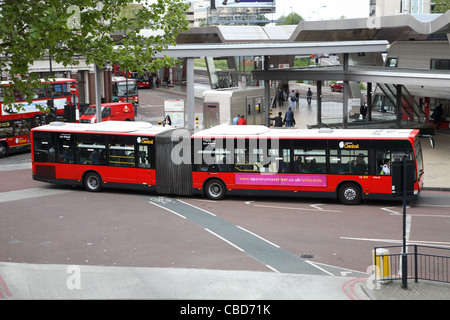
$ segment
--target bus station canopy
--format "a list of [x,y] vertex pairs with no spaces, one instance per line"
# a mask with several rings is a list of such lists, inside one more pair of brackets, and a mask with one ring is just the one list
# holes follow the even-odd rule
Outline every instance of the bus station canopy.
[[344,41],[322,42],[286,42],[280,43],[272,42],[250,43],[228,43],[206,44],[181,44],[174,46],[170,46],[156,57],[168,56],[180,58],[213,57],[247,56],[298,55],[307,55],[321,53],[328,53],[330,52],[338,54],[345,53],[353,53],[384,52],[387,50],[388,42],[384,40],[378,40],[374,41]]
[[443,14],[425,14],[401,15],[347,19],[312,21],[302,21],[297,25],[275,26],[211,26],[191,29],[178,35],[177,44],[209,43],[268,42],[315,42],[338,41],[386,40],[390,43],[405,40],[426,40],[432,35],[446,34],[450,33],[450,10]]
[[[169,47],[156,57],[170,56],[187,59],[188,110],[193,108],[193,96],[189,97],[189,92],[193,90],[193,58],[206,57],[269,56],[275,66],[277,57],[296,56],[327,53],[344,54],[344,62],[341,66],[258,70],[253,71],[253,79],[266,81],[275,80],[315,80],[319,81],[332,80],[354,81],[401,85],[425,86],[440,88],[450,87],[450,75],[448,71],[434,70],[392,68],[380,66],[349,65],[349,54],[383,53],[387,52],[389,45],[396,41],[418,41],[437,38],[450,40],[450,10],[443,14],[417,15],[401,15],[325,21],[304,21],[295,26],[211,26],[204,28],[193,28],[177,36],[177,45]],[[344,105],[347,96],[344,89]],[[187,127],[194,127],[192,121]],[[342,112],[346,112],[346,106]]]
[[255,80],[310,80],[317,81],[336,80],[362,82],[368,82],[390,84],[396,84],[408,86],[450,87],[450,73],[446,70],[436,70],[414,69],[383,67],[363,66],[349,66],[346,70],[341,66],[331,66],[327,67],[301,68],[259,70],[253,71],[253,76]]

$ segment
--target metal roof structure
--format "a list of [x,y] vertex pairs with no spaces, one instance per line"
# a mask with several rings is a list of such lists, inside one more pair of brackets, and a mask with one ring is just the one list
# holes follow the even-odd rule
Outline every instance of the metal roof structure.
[[416,85],[435,87],[450,87],[450,73],[446,70],[407,69],[403,68],[376,67],[370,66],[349,66],[347,70],[342,66],[331,66],[327,67],[303,68],[260,70],[253,71],[254,80],[312,80],[316,81],[335,80],[363,82],[367,82],[408,85]]
[[432,34],[446,34],[450,33],[450,10],[442,14],[412,15],[401,15],[338,20],[301,22],[291,36],[289,41],[326,41],[371,40],[386,40],[391,43],[395,41],[406,40],[425,40]]
[[284,26],[270,26],[266,27],[256,26],[213,26],[198,28],[193,28],[180,34],[177,38],[177,44],[208,43],[216,43],[257,42],[278,42],[282,41],[293,42],[289,40],[297,27],[296,25],[286,25]]
[[[180,58],[186,58],[187,110],[187,120],[188,118],[187,128],[190,130],[194,128],[194,74],[193,59],[197,57],[260,56],[280,55],[279,56],[295,55],[332,52],[341,53],[348,56],[348,53],[371,52],[385,52],[388,44],[387,41],[359,41],[337,42],[323,42],[303,43],[305,42],[293,43],[286,42],[272,43],[265,42],[259,43],[238,43],[216,44],[182,44],[175,46],[170,46],[165,50],[160,53],[157,53],[156,57],[162,57],[165,55]],[[270,96],[268,90],[270,89],[267,85],[266,96]],[[270,109],[268,104],[265,109]],[[265,101],[270,101],[267,97]],[[268,69],[267,72],[272,72]]]
[[213,26],[202,28],[193,28],[186,32],[180,34],[177,38],[177,44],[198,43],[225,43],[248,42],[279,42],[284,41],[289,42],[344,41],[377,40],[386,40],[390,43],[402,40],[426,40],[431,34],[450,34],[450,10],[445,13],[441,14],[402,15],[348,19],[313,21],[302,21],[298,25],[276,26]]
[[274,43],[270,42],[252,43],[234,43],[212,44],[181,44],[174,46],[170,46],[165,50],[157,55],[157,57],[163,57],[163,55],[180,58],[205,57],[247,56],[296,55],[307,55],[315,53],[325,53],[329,52],[338,53],[355,53],[384,52],[387,48],[388,42],[383,40],[375,41],[349,41],[327,42],[286,42]]
[[[450,40],[450,10],[443,14],[417,15],[403,15],[322,21],[304,21],[295,26],[260,27],[256,26],[217,26],[202,28],[194,28],[177,36],[177,46],[168,47],[160,56],[166,55],[172,57],[187,58],[188,93],[194,90],[189,88],[193,84],[193,58],[204,57],[265,56],[273,60],[280,57],[326,53],[343,54],[344,58],[341,66],[321,68],[298,68],[259,70],[253,71],[254,80],[315,80],[319,81],[328,80],[358,81],[379,83],[439,87],[450,87],[450,75],[448,71],[433,70],[389,68],[381,66],[373,66],[349,65],[349,54],[372,53],[380,54],[386,51],[390,43],[401,40],[425,40],[432,36],[439,36]],[[344,90],[344,115],[346,111],[346,100],[348,96],[348,90]],[[193,103],[193,97],[188,97],[188,106]],[[193,127],[193,121],[187,127]]]

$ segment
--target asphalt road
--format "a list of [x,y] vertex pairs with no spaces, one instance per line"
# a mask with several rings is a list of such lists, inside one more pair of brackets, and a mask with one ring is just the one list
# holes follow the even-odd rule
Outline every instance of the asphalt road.
[[[365,202],[357,206],[345,206],[334,200],[320,201],[307,199],[236,197],[214,202],[201,197],[183,198],[172,198],[117,189],[106,189],[99,193],[90,193],[80,188],[52,185],[33,181],[26,160],[30,155],[25,153],[0,160],[0,180],[0,201],[2,208],[0,215],[0,262],[76,264],[143,267],[172,267],[235,270],[273,271],[295,273],[321,273],[320,269],[324,265],[341,269],[338,273],[353,271],[364,273],[371,264],[371,252],[374,246],[400,244],[402,239],[402,202]],[[448,227],[450,220],[450,199],[447,192],[426,191],[415,205],[407,209],[408,221],[408,240],[423,244],[450,246]],[[310,267],[315,263],[319,268]]]
[[[30,153],[26,152],[0,159],[0,263],[5,263],[12,268],[30,264],[38,266],[69,265],[89,267],[152,268],[184,270],[263,272],[314,276],[333,275],[351,278],[364,276],[372,264],[372,251],[375,246],[402,244],[402,202],[364,202],[357,206],[345,206],[334,200],[322,200],[255,197],[250,198],[234,197],[219,201],[212,201],[202,197],[174,198],[115,189],[106,189],[99,193],[90,193],[80,188],[52,185],[32,180]],[[407,208],[407,240],[419,244],[449,247],[450,199],[448,192],[426,191],[413,206]],[[141,105],[137,114],[154,122],[163,118],[162,107],[165,99],[177,99],[178,94],[155,90],[141,91]],[[201,112],[201,101],[196,98],[196,112]]]

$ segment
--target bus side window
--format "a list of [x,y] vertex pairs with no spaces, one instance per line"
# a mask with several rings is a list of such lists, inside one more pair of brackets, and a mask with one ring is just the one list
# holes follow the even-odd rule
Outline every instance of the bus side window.
[[77,134],[76,141],[76,157],[77,163],[81,164],[85,164],[106,165],[106,153],[105,155],[106,147],[105,143],[106,141],[106,135],[94,134]]
[[36,132],[33,134],[34,146],[34,162],[55,162],[56,158],[55,146],[53,134],[49,132]]
[[10,121],[6,121],[4,122],[0,122],[0,138],[8,137],[13,135],[13,129],[12,122]]
[[109,165],[113,166],[126,167],[135,167],[135,160],[134,147],[133,145],[119,144],[109,144]]
[[63,96],[63,93],[62,84],[53,84],[53,92],[52,92],[54,97],[58,97]]
[[58,137],[57,135],[58,153],[58,161],[61,163],[73,163],[75,162],[74,155],[74,139],[73,134],[67,133],[60,133]]

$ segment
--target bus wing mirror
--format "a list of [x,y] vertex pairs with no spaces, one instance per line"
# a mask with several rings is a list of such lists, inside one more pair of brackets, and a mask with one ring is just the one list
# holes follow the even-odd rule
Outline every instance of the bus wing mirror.
[[432,148],[435,148],[435,144],[434,137],[431,135],[420,135],[421,138],[428,138],[430,142]]

